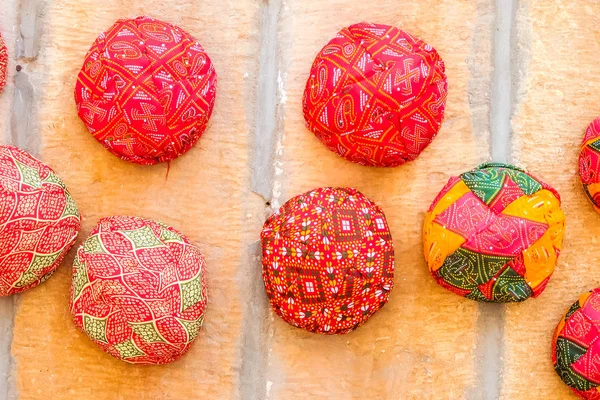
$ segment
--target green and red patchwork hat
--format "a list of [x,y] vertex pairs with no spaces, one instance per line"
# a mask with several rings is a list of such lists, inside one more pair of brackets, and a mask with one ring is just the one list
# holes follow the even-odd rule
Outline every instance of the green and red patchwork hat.
[[289,324],[313,332],[325,334],[342,334],[352,331],[365,322],[387,302],[393,285],[394,263],[394,251],[392,239],[383,210],[357,190],[350,188],[319,188],[292,198],[265,222],[262,233],[263,275],[266,291],[274,311]]
[[76,326],[84,332],[107,353],[126,362],[136,364],[165,364],[176,360],[188,351],[197,336],[204,319],[204,313],[207,302],[207,278],[205,261],[199,250],[184,235],[173,228],[162,223],[142,218],[125,216],[115,216],[102,219],[79,249],[74,261],[70,305]]
[[571,387],[574,392],[583,398],[596,400],[600,399],[600,370],[597,366],[600,355],[600,288],[597,288],[580,296],[577,302],[572,305],[557,326],[552,344],[552,360],[556,371],[565,384]]
[[585,193],[597,212],[600,212],[600,117],[596,117],[587,127],[582,141],[579,158],[579,173],[582,185]]
[[485,302],[517,302],[541,295],[553,272],[561,249],[565,224],[565,216],[561,208],[560,196],[553,188],[519,168],[508,164],[486,163],[457,177],[452,177],[433,202],[426,215],[423,231],[424,254],[431,274],[439,285],[457,294],[473,300]]

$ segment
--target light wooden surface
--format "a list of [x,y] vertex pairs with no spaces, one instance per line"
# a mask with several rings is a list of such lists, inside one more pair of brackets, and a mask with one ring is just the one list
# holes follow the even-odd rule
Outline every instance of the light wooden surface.
[[[164,221],[186,233],[207,257],[210,295],[205,324],[192,350],[178,362],[162,367],[134,367],[107,356],[73,326],[67,306],[73,250],[55,276],[38,288],[16,297],[8,376],[0,376],[8,397],[23,399],[227,399],[378,398],[401,399],[486,399],[485,327],[481,326],[486,308],[439,288],[429,275],[421,252],[421,227],[426,209],[449,178],[490,159],[490,120],[493,65],[495,2],[491,0],[419,0],[370,2],[362,0],[247,0],[157,1],[91,0],[8,0],[10,7],[0,9],[0,27],[14,55],[23,10],[38,4],[39,56],[11,61],[10,82],[0,99],[0,130],[5,142],[13,142],[12,105],[17,101],[15,64],[22,63],[34,89],[27,145],[56,170],[68,186],[83,216],[79,245],[100,217],[113,214],[132,214]],[[578,186],[576,158],[583,129],[600,111],[598,52],[600,48],[599,3],[591,0],[526,0],[518,2],[513,28],[512,159],[557,188],[563,198],[567,221],[567,235],[557,271],[541,298],[506,307],[497,322],[503,332],[497,384],[502,399],[563,399],[573,397],[552,370],[549,339],[563,311],[584,291],[600,284],[595,247],[600,229],[599,220]],[[340,28],[361,20],[392,24],[408,31],[435,47],[446,63],[449,86],[446,119],[438,136],[417,161],[395,169],[374,169],[348,163],[328,150],[303,126],[301,96],[313,58]],[[269,311],[261,281],[257,242],[263,221],[271,210],[296,194],[320,186],[354,186],[384,208],[396,247],[396,279],[390,302],[365,325],[347,336],[321,337],[290,327]],[[219,78],[216,106],[208,130],[194,149],[168,166],[139,167],[113,157],[89,135],[77,115],[73,97],[75,78],[92,40],[117,19],[147,14],[178,25],[200,40],[214,63]],[[270,9],[275,15],[276,74],[261,77],[261,48],[269,19],[262,16]],[[262,156],[273,172],[272,195],[264,198],[253,192],[253,158]],[[275,114],[274,149],[256,145],[260,117]],[[276,99],[258,99],[260,81],[266,79],[276,86]],[[6,301],[0,304],[0,331],[12,321]]]

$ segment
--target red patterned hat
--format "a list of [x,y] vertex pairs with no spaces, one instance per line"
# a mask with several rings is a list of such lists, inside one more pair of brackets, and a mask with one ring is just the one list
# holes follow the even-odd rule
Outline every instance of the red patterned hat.
[[0,145],[0,296],[5,296],[21,292],[34,287],[48,279],[58,267],[77,237],[80,225],[80,215],[74,201],[61,180],[52,169],[28,153],[13,146]]
[[598,117],[588,126],[585,132],[579,158],[579,173],[584,190],[588,198],[593,204],[596,211],[600,213],[600,117]]
[[582,295],[569,309],[558,325],[552,343],[552,357],[555,370],[564,382],[579,396],[586,399],[600,399],[600,371],[597,366],[600,355],[600,287]]
[[426,215],[423,232],[424,253],[430,272],[439,285],[457,294],[473,300],[485,302],[519,302],[541,294],[549,281],[561,250],[565,224],[565,216],[561,208],[560,197],[554,189],[522,170],[511,165],[496,163],[486,163],[473,170],[451,178],[433,202]]
[[190,35],[178,27],[149,17],[139,17],[135,19],[120,20],[97,38],[87,54],[76,84],[75,98],[79,115],[94,137],[111,152],[122,159],[139,164],[149,165],[172,160],[190,149],[198,140],[206,128],[214,105],[216,90],[216,74],[210,59],[201,45]]
[[76,325],[106,352],[126,362],[137,364],[165,364],[176,360],[186,353],[195,339],[203,322],[207,298],[207,279],[205,261],[199,250],[180,232],[162,223],[136,217],[114,216],[102,219],[84,243],[79,248],[74,262],[70,306]]
[[263,276],[268,297],[275,312],[291,325],[313,332],[328,334],[343,334],[355,329],[365,322],[388,301],[390,292],[393,286],[394,252],[392,239],[383,211],[375,204],[354,188],[320,188],[295,197],[285,204],[266,221],[261,236],[263,248]]
[[0,35],[0,93],[1,93],[6,84],[7,73],[8,53],[5,43],[1,34]]
[[429,144],[440,129],[444,114],[447,86],[444,63],[435,49],[424,42],[399,29],[386,25],[359,23],[343,29],[323,48],[314,61],[304,94],[303,105],[304,115],[308,128],[331,150],[350,161],[369,166],[393,167],[415,159]]

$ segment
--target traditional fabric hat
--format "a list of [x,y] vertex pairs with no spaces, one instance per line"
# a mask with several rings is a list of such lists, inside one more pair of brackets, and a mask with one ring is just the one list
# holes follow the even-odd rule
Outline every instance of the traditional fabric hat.
[[0,93],[1,93],[6,84],[7,73],[8,55],[8,51],[2,36],[0,33]]
[[544,290],[554,269],[561,248],[566,217],[560,207],[560,197],[554,189],[519,168],[507,164],[487,163],[474,170],[452,178],[435,199],[426,215],[423,232],[424,254],[431,273],[438,284],[455,293],[474,300],[488,302],[516,302],[525,300],[531,296],[536,297]]
[[73,245],[80,227],[80,215],[76,205],[62,181],[51,168],[24,151],[12,146],[0,145],[0,212],[0,296],[5,296],[21,292],[34,287],[48,279],[59,266],[67,252]]
[[600,213],[600,116],[590,123],[585,132],[579,158],[579,173],[584,190],[588,198],[593,204],[596,211]]
[[70,304],[76,326],[84,332],[106,352],[126,362],[137,364],[165,364],[176,360],[186,353],[195,339],[203,322],[207,298],[207,279],[205,261],[199,250],[182,234],[173,228],[162,223],[136,217],[114,216],[102,219],[83,244],[79,248],[74,262]]
[[444,64],[437,51],[421,40],[394,27],[379,24],[359,23],[343,29],[322,49],[313,63],[304,93],[303,108],[307,126],[330,150],[351,161],[367,166],[393,167],[415,159],[430,143],[440,129],[444,114],[447,86]]
[[597,367],[597,361],[600,356],[600,287],[580,296],[578,300],[569,309],[558,325],[552,343],[552,357],[555,370],[564,382],[579,396],[586,399],[600,399],[600,371]]
[[383,212],[378,206],[353,188],[320,188],[292,198],[266,221],[261,235],[263,250],[263,275],[266,291],[274,311],[288,323],[312,332],[328,334],[344,334],[359,327],[387,302],[393,285],[394,253],[392,238]]
[[93,136],[111,152],[121,158],[135,163],[148,165],[171,160],[188,151],[197,141],[205,130],[214,105],[216,90],[216,74],[210,59],[198,41],[178,27],[149,17],[120,20],[98,37],[87,54],[75,87],[75,98],[79,115]]

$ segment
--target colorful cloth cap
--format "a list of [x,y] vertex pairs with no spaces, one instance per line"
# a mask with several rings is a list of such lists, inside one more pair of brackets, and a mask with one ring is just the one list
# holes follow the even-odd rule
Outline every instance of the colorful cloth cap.
[[8,55],[8,51],[2,36],[0,33],[0,93],[1,93],[6,84],[7,74]]
[[572,305],[559,323],[555,332],[552,344],[552,357],[555,370],[564,382],[579,396],[586,399],[600,399],[600,371],[597,367],[597,360],[600,355],[600,287],[580,296],[577,302]]
[[415,159],[430,143],[440,129],[444,115],[447,92],[447,83],[444,63],[436,50],[421,40],[394,27],[379,24],[359,23],[343,29],[323,48],[314,61],[304,94],[303,107],[307,127],[331,150],[350,161],[369,166],[393,167]]
[[75,98],[79,115],[93,136],[112,153],[125,160],[146,165],[169,161],[188,151],[198,140],[205,130],[213,109],[216,91],[216,74],[210,59],[201,45],[189,34],[178,27],[149,17],[120,20],[98,37],[87,54],[76,84]]
[[511,165],[495,163],[486,163],[474,170],[452,178],[435,199],[426,215],[423,232],[424,254],[431,273],[439,285],[457,294],[474,300],[486,302],[520,302],[532,296],[537,297],[545,288],[555,267],[561,248],[566,217],[560,207],[560,197],[554,189],[520,169]]
[[176,360],[186,353],[197,336],[204,319],[204,313],[207,302],[207,278],[205,261],[199,250],[182,234],[173,228],[162,223],[136,217],[114,216],[102,219],[79,248],[74,262],[70,306],[76,326],[84,332],[107,353],[126,362],[136,364],[165,364]]
[[393,242],[383,211],[375,204],[354,188],[320,188],[292,198],[266,221],[261,235],[263,251],[263,276],[268,297],[275,312],[289,324],[313,332],[327,334],[343,334],[355,329],[365,322],[388,301],[390,292],[393,286],[394,256]]
[[63,182],[50,167],[23,150],[7,145],[0,145],[0,296],[6,296],[21,292],[34,287],[47,280],[56,270],[76,239],[80,226],[80,215],[76,205]]
[[588,126],[585,132],[579,159],[579,173],[584,190],[588,198],[593,204],[596,211],[600,213],[600,117],[598,117]]

